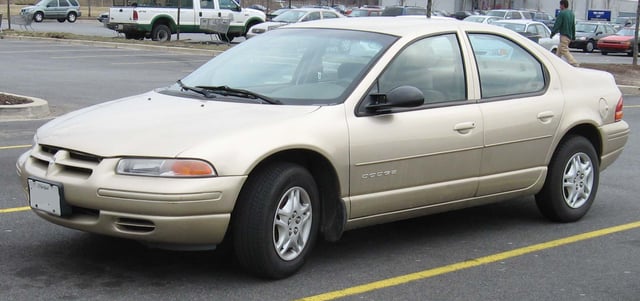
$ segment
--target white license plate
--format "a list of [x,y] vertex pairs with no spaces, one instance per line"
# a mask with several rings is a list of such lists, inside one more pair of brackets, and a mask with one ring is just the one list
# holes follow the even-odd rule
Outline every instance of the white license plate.
[[62,186],[33,179],[28,179],[30,206],[35,209],[43,211],[59,216],[67,213],[68,209],[62,198]]

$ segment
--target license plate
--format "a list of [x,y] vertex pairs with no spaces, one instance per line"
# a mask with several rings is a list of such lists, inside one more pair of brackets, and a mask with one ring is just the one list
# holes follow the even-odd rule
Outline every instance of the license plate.
[[54,215],[61,216],[70,213],[70,207],[64,202],[62,191],[62,185],[47,182],[30,178],[28,179],[29,193],[29,201],[32,208],[46,212]]
[[122,24],[118,24],[117,27],[117,29],[122,30],[123,29],[123,25]]

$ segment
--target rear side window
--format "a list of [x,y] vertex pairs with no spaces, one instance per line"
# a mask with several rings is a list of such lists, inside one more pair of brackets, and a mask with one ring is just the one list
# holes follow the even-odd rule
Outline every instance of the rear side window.
[[75,0],[69,0],[69,2],[71,5],[72,6],[79,6],[79,3]]
[[543,66],[536,58],[517,44],[503,37],[489,34],[469,34],[469,38],[472,46],[478,69],[482,96],[482,99],[532,93],[542,92],[546,86]]

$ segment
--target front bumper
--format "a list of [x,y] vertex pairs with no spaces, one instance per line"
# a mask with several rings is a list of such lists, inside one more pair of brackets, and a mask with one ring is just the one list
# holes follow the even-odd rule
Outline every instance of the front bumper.
[[34,208],[34,212],[47,221],[70,228],[95,233],[155,243],[190,245],[214,245],[221,242],[227,230],[233,208],[240,189],[246,178],[242,176],[226,177],[192,178],[184,179],[117,175],[114,171],[119,158],[98,158],[85,154],[75,154],[71,151],[37,145],[19,157],[16,167],[28,200],[29,194],[27,179],[31,177],[48,182],[61,184],[64,202],[71,207],[71,213],[63,216],[56,216]]

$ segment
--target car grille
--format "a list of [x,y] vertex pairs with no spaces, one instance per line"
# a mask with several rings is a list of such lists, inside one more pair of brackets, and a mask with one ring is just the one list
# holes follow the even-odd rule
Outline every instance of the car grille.
[[32,152],[31,154],[34,164],[46,170],[46,175],[61,175],[85,178],[89,178],[97,165],[101,162],[102,158],[98,156],[72,150],[46,145],[38,145]]

